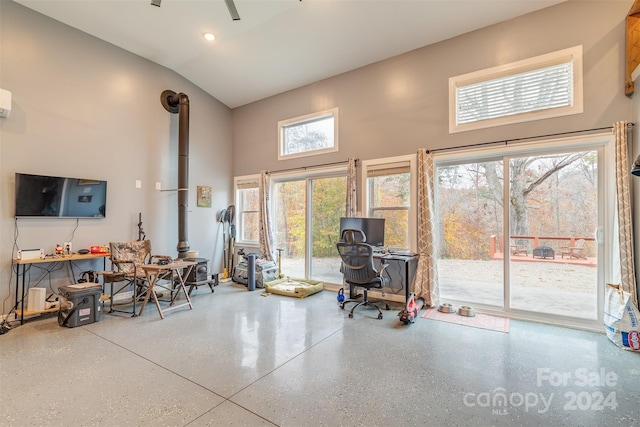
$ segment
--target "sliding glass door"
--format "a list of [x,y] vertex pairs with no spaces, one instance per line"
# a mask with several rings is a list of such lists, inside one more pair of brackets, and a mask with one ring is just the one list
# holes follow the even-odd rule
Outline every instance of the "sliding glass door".
[[340,260],[335,246],[339,237],[340,217],[344,216],[346,208],[346,175],[334,173],[314,176],[274,179],[274,232],[275,248],[282,249],[282,271],[285,275],[322,281],[330,283],[342,283],[342,276],[339,270]]
[[594,235],[597,227],[598,209],[598,152],[594,150],[516,157],[509,159],[510,179],[510,240],[526,252],[510,251],[510,307],[514,309],[593,320],[597,319],[597,246]]
[[439,235],[438,273],[441,297],[445,301],[473,304],[500,311],[524,313],[540,318],[569,318],[593,322],[599,318],[598,290],[602,275],[599,271],[598,252],[601,247],[595,236],[604,211],[601,184],[603,180],[602,158],[605,148],[592,147],[587,149],[543,150],[538,148],[529,152],[489,157],[479,162],[465,162],[464,158],[439,162],[437,169],[437,196]]
[[501,309],[503,305],[503,266],[504,258],[496,256],[503,228],[503,199],[502,160],[488,160],[482,163],[460,163],[438,167],[437,172],[440,246],[439,244],[438,275],[442,300],[466,301]]

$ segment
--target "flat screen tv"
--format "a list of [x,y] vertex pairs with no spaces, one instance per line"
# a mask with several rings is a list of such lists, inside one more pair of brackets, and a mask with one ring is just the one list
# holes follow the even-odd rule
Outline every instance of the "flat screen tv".
[[107,182],[100,180],[15,173],[15,217],[47,217],[70,218],[106,218]]
[[381,218],[364,218],[344,217],[340,219],[340,234],[341,236],[344,229],[361,229],[365,234],[367,243],[372,246],[377,247],[384,247],[384,241],[385,219]]

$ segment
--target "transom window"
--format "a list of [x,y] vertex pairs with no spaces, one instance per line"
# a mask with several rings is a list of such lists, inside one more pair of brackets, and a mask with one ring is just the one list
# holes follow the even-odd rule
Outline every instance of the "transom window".
[[450,111],[450,133],[580,113],[583,111],[582,92],[582,45],[517,62],[450,78],[449,83]]
[[338,108],[329,110],[278,122],[279,160],[290,158],[306,156],[338,151]]

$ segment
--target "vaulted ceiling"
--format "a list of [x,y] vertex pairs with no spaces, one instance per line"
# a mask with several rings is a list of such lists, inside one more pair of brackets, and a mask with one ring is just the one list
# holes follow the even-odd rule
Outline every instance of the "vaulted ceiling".
[[[50,17],[173,70],[232,108],[299,87],[434,43],[562,2],[567,0],[234,0],[240,20],[233,21],[224,0],[15,0],[16,2]],[[205,32],[215,34],[215,41],[208,41],[202,37]]]

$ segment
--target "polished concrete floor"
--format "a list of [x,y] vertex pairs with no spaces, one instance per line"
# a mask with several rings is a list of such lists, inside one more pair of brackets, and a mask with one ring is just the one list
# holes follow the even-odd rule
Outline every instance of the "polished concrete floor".
[[335,294],[327,291],[302,299],[251,292],[237,285],[220,284],[213,295],[205,286],[192,295],[194,310],[182,309],[168,312],[162,321],[152,304],[137,318],[102,313],[99,322],[75,328],[59,327],[54,317],[36,319],[0,335],[0,426],[215,426],[234,425],[257,426],[563,426],[640,426],[640,355],[619,349],[602,334],[512,320],[509,334],[418,318],[412,326],[399,323],[396,310],[387,311],[381,321],[374,310],[362,309],[351,319],[338,306]]

